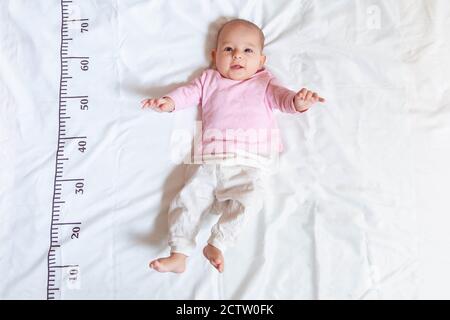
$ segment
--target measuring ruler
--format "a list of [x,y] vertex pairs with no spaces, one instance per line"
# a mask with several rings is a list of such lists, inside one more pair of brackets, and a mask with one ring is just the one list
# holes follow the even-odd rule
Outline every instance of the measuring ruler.
[[87,179],[77,168],[89,151],[88,138],[83,132],[83,126],[76,125],[85,122],[89,114],[89,89],[86,85],[91,66],[89,56],[83,54],[78,48],[84,48],[83,43],[88,40],[90,23],[89,18],[81,15],[81,7],[82,1],[70,0],[61,0],[61,23],[59,105],[59,115],[57,149],[52,204],[50,238],[50,245],[48,253],[47,299],[61,299],[61,289],[80,289],[81,267],[76,254],[80,252],[78,247],[83,229],[83,223],[77,213],[77,208],[81,208],[86,190]]

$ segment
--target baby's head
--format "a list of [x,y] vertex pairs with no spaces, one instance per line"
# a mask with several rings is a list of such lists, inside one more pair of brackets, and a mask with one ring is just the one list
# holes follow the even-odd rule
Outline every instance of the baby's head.
[[223,77],[235,80],[244,80],[249,78],[262,68],[266,59],[262,52],[264,45],[264,35],[260,28],[251,22],[240,19],[235,19],[224,24],[218,32],[216,49],[211,52],[214,65]]

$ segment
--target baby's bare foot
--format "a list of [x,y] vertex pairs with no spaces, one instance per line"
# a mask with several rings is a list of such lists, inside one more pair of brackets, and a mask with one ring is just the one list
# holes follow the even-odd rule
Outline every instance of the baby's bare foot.
[[185,263],[187,256],[184,255],[179,253],[171,253],[170,257],[156,259],[150,262],[149,267],[159,272],[166,272],[181,273],[185,271]]
[[220,250],[213,246],[209,244],[208,245],[204,247],[203,252],[204,255],[217,270],[222,273],[224,269],[224,258]]

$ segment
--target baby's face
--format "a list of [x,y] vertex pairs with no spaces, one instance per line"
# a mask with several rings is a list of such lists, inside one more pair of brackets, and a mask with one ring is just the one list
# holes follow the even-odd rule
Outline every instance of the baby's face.
[[248,26],[237,23],[233,23],[224,27],[219,37],[217,48],[212,51],[212,58],[217,69],[223,77],[235,80],[244,80],[249,78],[262,68],[265,62],[265,57],[262,53],[262,46],[260,37],[258,31]]

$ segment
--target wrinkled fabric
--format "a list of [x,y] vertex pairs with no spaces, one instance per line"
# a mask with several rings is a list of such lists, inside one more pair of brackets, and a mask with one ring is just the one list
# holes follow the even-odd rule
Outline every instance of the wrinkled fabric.
[[[61,271],[62,280],[57,282],[62,299],[383,299],[450,298],[449,224],[450,154],[450,47],[448,38],[450,3],[445,0],[272,1],[234,0],[221,1],[137,0],[71,0],[80,6],[71,11],[70,20],[89,18],[89,32],[80,33],[81,21],[73,21],[67,28],[74,40],[69,46],[71,56],[89,56],[89,70],[83,71],[79,60],[71,60],[69,70],[81,72],[67,82],[69,95],[89,95],[89,110],[82,110],[80,100],[72,99],[66,110],[66,135],[87,136],[84,154],[75,139],[66,141],[68,159],[63,173],[66,179],[84,178],[84,194],[75,194],[76,181],[63,182],[60,223],[81,222],[79,237],[71,240],[72,228],[61,226],[61,264],[79,264],[79,288],[70,285],[68,271]],[[224,273],[219,274],[202,255],[201,245],[193,251],[184,274],[161,274],[147,267],[150,260],[168,254],[168,213],[170,204],[192,172],[180,162],[191,149],[193,127],[200,116],[197,107],[166,114],[140,109],[140,99],[159,97],[195,79],[208,67],[216,33],[225,17],[241,17],[261,26],[266,38],[267,69],[286,87],[296,91],[305,87],[317,92],[327,100],[302,114],[274,113],[284,146],[276,175],[271,175],[262,197],[265,205],[240,234],[232,250],[227,250]],[[46,299],[49,250],[58,143],[61,37],[61,4],[59,0],[0,0],[0,298],[5,299]],[[219,216],[207,213],[196,238],[199,244],[206,243]]]

